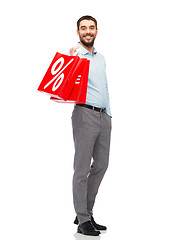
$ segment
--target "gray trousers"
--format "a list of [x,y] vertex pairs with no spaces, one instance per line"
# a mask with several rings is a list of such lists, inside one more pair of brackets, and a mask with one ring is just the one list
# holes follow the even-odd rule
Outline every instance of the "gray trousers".
[[80,224],[89,220],[90,220],[93,213],[93,208],[95,200],[100,184],[107,169],[109,160],[110,139],[111,131],[111,117],[107,113],[103,112],[98,112],[81,106],[75,105],[72,115],[73,136],[75,148],[74,164],[73,187],[73,199],[75,211],[77,215]]

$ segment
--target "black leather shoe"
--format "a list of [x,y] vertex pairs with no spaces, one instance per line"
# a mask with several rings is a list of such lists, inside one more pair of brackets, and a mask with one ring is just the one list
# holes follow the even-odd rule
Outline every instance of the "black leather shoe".
[[99,236],[100,233],[101,232],[96,230],[91,222],[92,221],[88,221],[84,223],[83,223],[78,226],[77,232],[85,235],[95,236]]
[[91,221],[94,227],[98,230],[102,231],[107,230],[107,227],[105,226],[100,225],[96,223],[92,215],[91,217]]
[[[96,223],[92,215],[91,217],[91,222],[96,229],[96,230],[103,231],[107,230],[107,227],[105,226],[100,225]],[[76,217],[74,221],[75,222],[73,223],[78,225],[79,222],[77,216]]]

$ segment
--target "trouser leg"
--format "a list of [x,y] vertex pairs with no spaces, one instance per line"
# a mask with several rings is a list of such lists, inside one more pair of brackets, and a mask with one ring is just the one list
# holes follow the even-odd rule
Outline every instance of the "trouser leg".
[[95,201],[95,200],[100,184],[107,169],[109,160],[110,141],[111,129],[111,118],[105,113],[101,113],[101,129],[94,146],[93,153],[93,163],[91,167],[87,185],[87,210],[90,215],[94,214],[93,213],[93,208]]
[[81,107],[76,107],[73,113],[72,119],[73,133],[75,148],[74,164],[73,187],[73,198],[75,210],[78,217],[79,222],[82,223],[88,221],[91,217],[87,210],[87,202],[88,178],[90,170],[91,160],[92,159],[94,146],[99,133],[100,126],[99,119],[94,115],[89,115],[89,111]]

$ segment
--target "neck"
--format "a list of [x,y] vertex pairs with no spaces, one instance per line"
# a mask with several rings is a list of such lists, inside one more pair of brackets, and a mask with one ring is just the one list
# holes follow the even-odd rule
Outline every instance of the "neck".
[[93,55],[93,52],[94,46],[90,47],[88,47],[85,45],[80,41],[80,44]]

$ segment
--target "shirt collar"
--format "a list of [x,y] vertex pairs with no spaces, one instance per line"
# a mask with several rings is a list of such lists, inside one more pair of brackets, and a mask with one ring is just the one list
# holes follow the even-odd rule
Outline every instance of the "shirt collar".
[[[92,54],[90,52],[79,43],[77,44],[81,49],[81,51],[83,55],[88,54]],[[96,54],[97,52],[97,51],[94,47],[93,49],[93,54]]]

